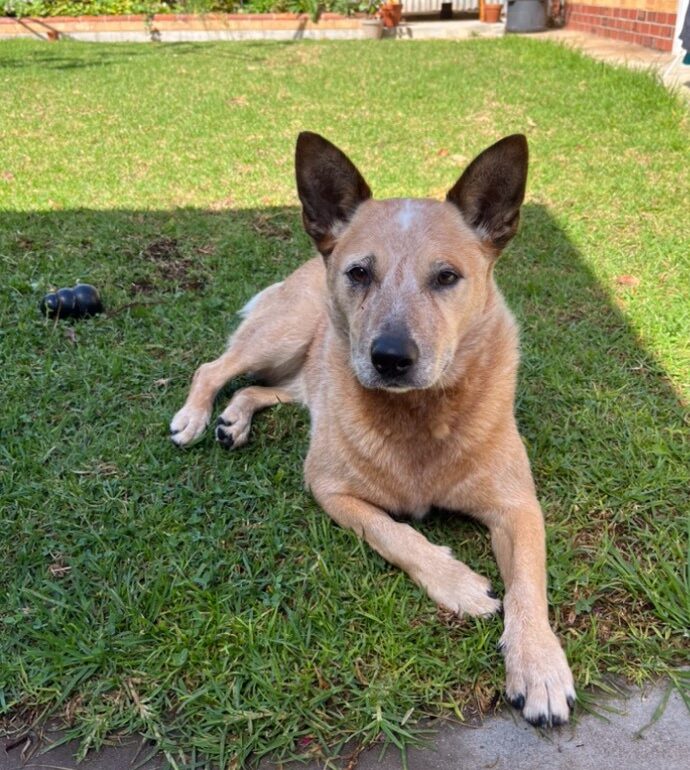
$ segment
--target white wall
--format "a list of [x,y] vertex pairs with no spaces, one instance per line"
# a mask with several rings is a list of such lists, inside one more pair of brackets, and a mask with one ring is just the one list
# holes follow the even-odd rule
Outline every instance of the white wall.
[[674,32],[673,51],[675,53],[679,53],[683,50],[681,42],[678,37],[679,34],[684,22],[686,12],[687,12],[689,0],[678,0],[678,12],[675,33]]
[[[432,14],[440,12],[442,0],[402,0],[403,8],[403,13],[420,13]],[[479,7],[479,0],[452,0],[452,6],[454,11],[478,11]]]

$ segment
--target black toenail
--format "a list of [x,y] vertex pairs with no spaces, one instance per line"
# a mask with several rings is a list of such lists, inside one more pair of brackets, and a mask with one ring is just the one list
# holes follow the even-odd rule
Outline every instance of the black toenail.
[[497,651],[501,653],[505,653],[505,644],[503,641],[499,641],[496,646]]
[[178,429],[176,430],[170,429],[170,435],[173,436],[180,432],[180,430]]
[[576,697],[568,695],[566,699],[568,705],[570,709],[573,709],[575,704],[575,698]]
[[221,415],[217,419],[217,425],[228,426],[230,423],[225,420]]
[[492,590],[494,589],[490,589],[487,591],[487,595],[491,598],[493,599],[497,599],[499,598],[497,594]]
[[538,717],[534,718],[527,718],[527,721],[532,725],[536,727],[545,727],[549,724],[549,720],[547,716],[541,713]]
[[519,710],[523,708],[525,703],[525,699],[524,695],[520,694],[512,698],[508,696],[507,699],[511,706]]
[[216,438],[221,445],[222,446],[227,449],[231,448],[233,446],[234,442],[232,435],[225,433],[222,429],[220,425],[216,429]]
[[567,723],[567,719],[559,717],[560,716],[554,716],[552,717],[552,721],[551,723],[553,727],[558,727],[563,725]]

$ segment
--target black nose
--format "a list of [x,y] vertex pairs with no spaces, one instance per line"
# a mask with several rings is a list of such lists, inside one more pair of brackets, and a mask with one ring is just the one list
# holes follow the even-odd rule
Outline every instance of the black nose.
[[384,334],[373,341],[371,348],[371,360],[376,370],[384,377],[389,379],[405,374],[414,364],[418,360],[419,350],[414,341],[408,335]]

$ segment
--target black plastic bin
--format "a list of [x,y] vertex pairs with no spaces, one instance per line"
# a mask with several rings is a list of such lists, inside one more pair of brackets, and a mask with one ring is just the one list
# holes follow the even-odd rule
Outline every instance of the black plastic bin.
[[547,18],[545,4],[542,0],[508,0],[506,19],[506,32],[537,32],[545,29]]

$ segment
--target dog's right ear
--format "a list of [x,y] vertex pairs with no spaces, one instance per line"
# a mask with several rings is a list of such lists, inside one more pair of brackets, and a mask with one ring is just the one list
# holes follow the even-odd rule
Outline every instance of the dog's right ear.
[[343,152],[318,134],[303,131],[297,138],[295,164],[298,194],[303,208],[302,214],[305,230],[313,239],[318,249],[324,257],[329,256],[335,246],[338,236],[359,205],[372,195],[370,188],[355,166]]

